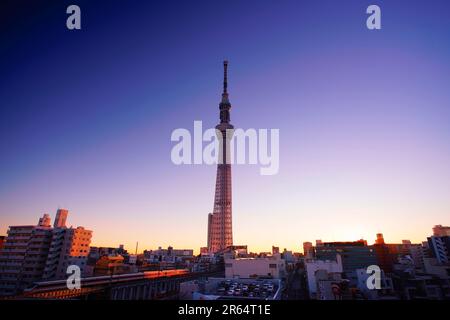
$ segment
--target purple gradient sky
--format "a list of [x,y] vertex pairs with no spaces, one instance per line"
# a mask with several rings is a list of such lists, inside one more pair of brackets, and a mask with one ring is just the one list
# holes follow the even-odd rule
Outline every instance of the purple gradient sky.
[[[34,224],[44,211],[54,216],[58,206],[70,209],[69,224],[81,225],[94,230],[93,244],[115,246],[122,243],[132,250],[137,240],[141,249],[167,245],[197,249],[206,244],[207,213],[212,210],[215,174],[214,166],[175,166],[170,162],[171,133],[174,128],[193,128],[193,120],[202,120],[205,126],[213,127],[218,120],[223,58],[230,59],[229,86],[232,124],[241,128],[280,128],[280,173],[274,176],[259,176],[259,166],[235,166],[233,170],[233,205],[234,243],[249,245],[251,250],[269,250],[272,244],[299,251],[303,241],[355,240],[362,237],[372,242],[377,232],[383,232],[387,241],[424,241],[434,224],[450,224],[450,3],[446,1],[229,1],[225,4],[199,1],[166,4],[141,2],[126,7],[122,2],[79,1],[83,16],[81,31],[72,32],[65,30],[65,2],[54,4],[36,1],[29,5],[19,2],[2,10],[0,81],[0,234],[5,234],[9,225]],[[365,26],[365,9],[375,2],[382,8],[382,31],[369,31]]]

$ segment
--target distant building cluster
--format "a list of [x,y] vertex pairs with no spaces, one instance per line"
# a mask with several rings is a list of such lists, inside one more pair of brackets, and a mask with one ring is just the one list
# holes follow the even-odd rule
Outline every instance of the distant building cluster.
[[[285,249],[281,252],[279,247],[273,246],[271,252],[247,253],[247,246],[231,246],[219,255],[224,260],[224,280],[213,279],[183,285],[182,292],[183,298],[196,299],[247,299],[249,292],[226,287],[223,281],[237,281],[234,287],[241,288],[239,281],[251,279],[260,281],[272,279],[281,281],[282,294],[276,295],[277,299],[328,300],[410,300],[422,299],[445,300],[450,299],[450,227],[436,225],[433,229],[433,234],[420,244],[414,244],[405,239],[400,243],[385,243],[383,235],[377,233],[375,243],[370,246],[366,240],[331,242],[316,241],[315,245],[311,242],[303,242],[303,253],[292,252]],[[368,267],[379,267],[379,288],[373,288],[368,285],[372,274]],[[217,255],[213,255],[205,248],[200,250],[202,259],[209,261],[217,260]]]
[[[450,253],[450,227],[436,225],[433,229],[433,235],[420,244],[413,244],[408,240],[403,240],[402,243],[394,244],[385,243],[383,235],[378,233],[374,245],[368,245],[366,240],[350,242],[323,242],[317,239],[315,247],[310,241],[303,244],[304,254],[300,262],[300,269],[304,270],[310,299],[330,300],[353,299],[450,299],[450,265],[449,261]],[[367,281],[370,275],[367,271],[367,267],[376,265],[381,269],[380,279],[381,287],[377,289],[368,288]]]

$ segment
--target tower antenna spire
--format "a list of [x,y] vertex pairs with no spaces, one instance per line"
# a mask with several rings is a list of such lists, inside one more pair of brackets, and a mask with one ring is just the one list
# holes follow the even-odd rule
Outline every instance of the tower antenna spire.
[[228,60],[224,60],[223,64],[224,66],[224,74],[223,89],[223,93],[226,94],[227,94],[227,84],[228,86],[227,77],[227,72],[228,64]]

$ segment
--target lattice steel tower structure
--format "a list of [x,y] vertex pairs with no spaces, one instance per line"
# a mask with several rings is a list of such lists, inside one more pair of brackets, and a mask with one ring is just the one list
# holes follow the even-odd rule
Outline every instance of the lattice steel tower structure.
[[230,123],[230,113],[231,105],[229,101],[227,89],[227,75],[228,61],[224,60],[224,75],[222,99],[219,105],[220,115],[220,123],[215,127],[218,134],[219,144],[218,164],[217,169],[215,193],[213,213],[208,214],[208,248],[209,252],[215,253],[223,250],[233,245],[232,228],[232,197],[231,174],[230,147],[230,141],[233,135],[234,128]]

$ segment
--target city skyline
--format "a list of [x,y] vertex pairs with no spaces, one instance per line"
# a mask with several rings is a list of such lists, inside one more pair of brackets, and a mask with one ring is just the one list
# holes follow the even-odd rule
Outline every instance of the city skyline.
[[[426,241],[429,236],[438,234],[440,231],[435,230],[449,229],[450,227],[444,227],[440,224],[435,224],[428,229],[433,230],[425,234],[421,240],[415,241],[405,238],[398,241],[385,241],[385,237],[383,233],[379,231],[373,238],[375,239],[361,237],[356,239],[327,239],[317,238],[313,240],[306,240],[294,248],[280,246],[276,243],[274,243],[269,247],[257,250],[250,248],[249,252],[256,253],[266,253],[274,250],[274,248],[286,250],[296,253],[306,254],[305,250],[305,245],[315,246],[319,244],[332,243],[342,243],[359,242],[363,241],[368,246],[379,244],[381,238],[383,243],[399,244],[406,243],[420,245]],[[80,228],[84,231],[84,226],[69,224],[66,227],[66,221],[69,210],[65,208],[58,208],[54,218],[48,213],[43,213],[36,223],[17,224],[8,226],[8,229],[22,227],[38,227],[40,226],[51,227],[52,224],[54,228],[62,226],[73,230]],[[93,242],[92,247],[103,248],[117,248],[121,247],[126,250],[140,254],[147,250],[151,250],[160,249],[164,247],[163,245],[158,245],[154,247],[143,247],[139,246],[139,241],[128,247],[124,246],[123,241],[118,241],[118,244],[106,245],[99,245]],[[188,248],[186,245],[182,250],[192,250],[194,253],[199,254],[201,248]],[[232,245],[239,247],[242,246],[249,247],[245,244],[241,244],[233,243]],[[175,247],[169,244],[166,247]],[[88,232],[94,233],[96,231],[94,230]],[[7,232],[5,235],[0,235],[1,236],[7,236]],[[180,250],[181,247],[176,247]],[[219,252],[222,250],[216,250]],[[215,250],[210,251],[214,252]]]
[[[450,10],[448,2],[437,0],[434,6],[418,1],[416,6],[407,7],[406,2],[383,3],[383,29],[373,34],[365,26],[365,3],[350,1],[344,5],[328,1],[320,3],[287,1],[282,5],[269,1],[263,3],[230,1],[225,8],[218,4],[180,4],[175,12],[166,4],[140,4],[125,10],[113,0],[107,7],[81,2],[85,25],[78,35],[64,30],[64,4],[46,5],[46,21],[35,21],[32,6],[16,13],[25,22],[19,29],[12,14],[8,31],[17,37],[7,37],[2,48],[1,115],[0,235],[5,235],[9,225],[34,224],[37,216],[54,213],[60,205],[74,214],[71,223],[93,229],[92,246],[117,246],[122,243],[131,250],[137,241],[142,249],[172,246],[198,249],[206,244],[207,216],[214,197],[215,166],[175,166],[170,160],[170,132],[177,128],[192,128],[193,121],[201,120],[212,128],[217,122],[217,96],[221,91],[220,63],[225,57],[232,62],[233,124],[240,128],[280,128],[280,173],[271,177],[260,176],[257,167],[249,165],[233,165],[233,243],[248,245],[253,251],[267,251],[274,245],[300,252],[304,241],[330,241],[366,239],[372,244],[377,233],[383,233],[387,242],[397,243],[406,238],[417,244],[425,240],[434,224],[450,225],[450,167],[449,122],[450,24],[441,13]],[[233,24],[219,23],[231,17]]]

